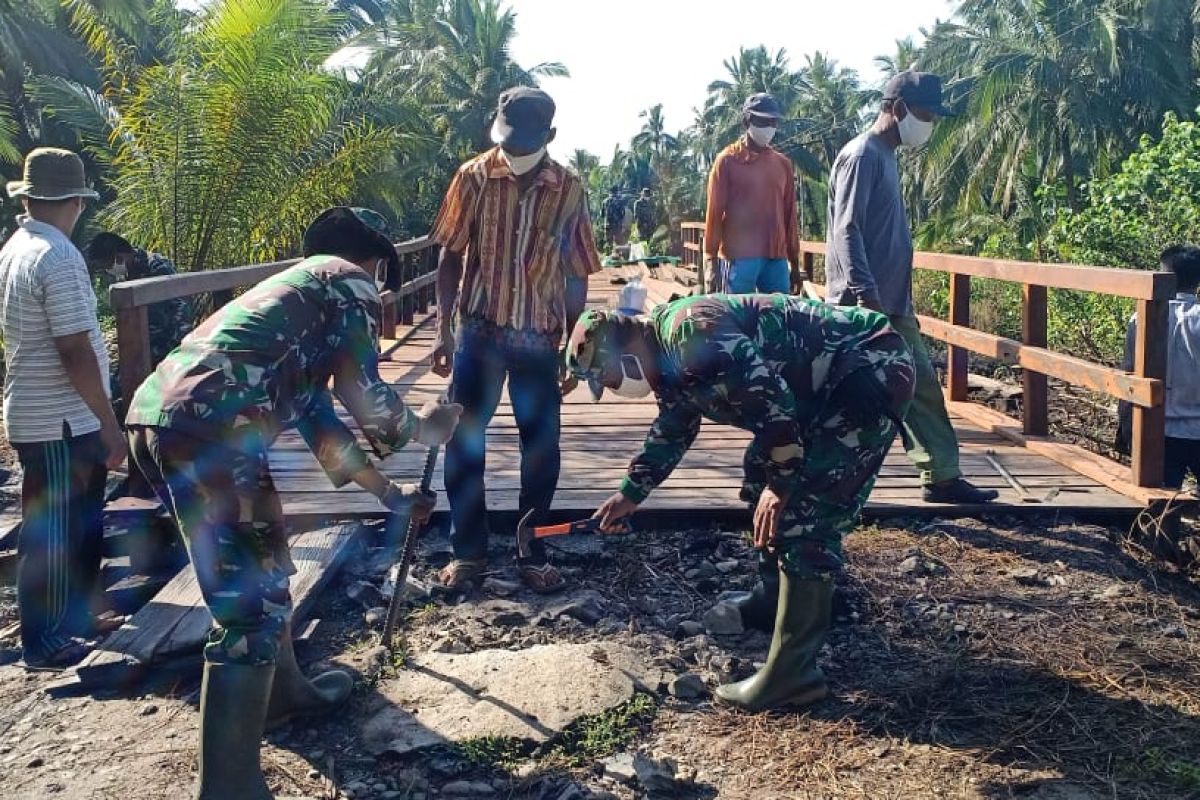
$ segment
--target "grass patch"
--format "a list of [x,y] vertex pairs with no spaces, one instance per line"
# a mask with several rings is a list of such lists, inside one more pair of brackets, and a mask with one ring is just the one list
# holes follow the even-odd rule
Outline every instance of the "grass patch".
[[511,771],[527,757],[531,749],[529,744],[518,739],[496,736],[486,736],[463,740],[456,747],[462,757],[477,766],[498,768]]
[[1172,757],[1158,748],[1152,748],[1145,751],[1138,760],[1125,761],[1119,771],[1128,777],[1137,780],[1167,785],[1190,796],[1200,793],[1200,764]]
[[550,752],[551,757],[558,757],[573,765],[581,765],[610,755],[622,749],[646,730],[656,714],[657,704],[651,696],[646,694],[636,694],[629,701],[617,707],[598,714],[581,718],[566,730]]

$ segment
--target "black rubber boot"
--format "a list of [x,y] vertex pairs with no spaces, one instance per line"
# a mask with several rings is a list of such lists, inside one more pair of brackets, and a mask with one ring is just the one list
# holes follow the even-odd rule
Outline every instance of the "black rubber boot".
[[319,715],[331,712],[342,705],[351,695],[354,685],[354,678],[343,670],[330,670],[319,675],[310,681],[302,673],[295,656],[290,621],[283,629],[277,657],[273,688],[271,693],[265,729],[271,731],[298,717]]
[[272,795],[261,772],[260,747],[275,670],[275,664],[253,665],[205,663],[200,703],[201,716],[200,725],[199,776],[194,800],[273,800]]
[[744,628],[758,630],[769,633],[773,632],[779,593],[779,571],[777,558],[760,551],[759,558],[759,580],[747,597],[734,602],[740,613]]
[[779,597],[774,634],[765,664],[756,674],[743,681],[719,686],[714,694],[718,700],[752,713],[774,708],[808,706],[826,697],[828,692],[825,676],[817,665],[817,657],[830,626],[833,585],[831,581],[815,579],[803,580],[788,575],[781,571]]
[[976,505],[989,503],[999,496],[999,491],[988,489],[979,489],[960,477],[934,484],[930,484],[923,487],[923,498],[925,502],[936,503],[968,505]]

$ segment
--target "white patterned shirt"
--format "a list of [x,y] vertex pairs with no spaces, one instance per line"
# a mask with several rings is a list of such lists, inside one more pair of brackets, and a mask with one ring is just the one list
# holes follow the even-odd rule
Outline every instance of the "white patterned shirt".
[[102,425],[72,385],[55,344],[55,338],[86,332],[96,356],[105,391],[109,392],[109,361],[98,324],[97,303],[83,255],[63,232],[51,225],[22,214],[18,219],[19,228],[0,251],[0,327],[3,333],[6,370],[3,393],[4,426],[10,442],[27,443],[62,440],[64,423],[68,423],[72,437],[98,431]]

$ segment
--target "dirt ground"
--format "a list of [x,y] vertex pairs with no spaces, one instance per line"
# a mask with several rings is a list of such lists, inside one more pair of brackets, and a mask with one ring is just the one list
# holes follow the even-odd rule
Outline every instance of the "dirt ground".
[[[675,697],[660,686],[619,712],[592,719],[536,751],[516,741],[479,741],[405,757],[369,755],[358,729],[379,708],[379,681],[404,680],[404,665],[379,664],[377,597],[388,554],[369,550],[322,596],[314,638],[299,649],[303,661],[340,664],[356,671],[361,681],[348,710],[329,719],[301,723],[269,736],[263,754],[269,782],[281,797],[376,799],[478,797],[572,800],[666,796],[705,798],[1189,798],[1200,797],[1200,590],[1184,577],[1154,565],[1118,542],[1121,532],[1067,520],[901,521],[860,530],[848,539],[849,566],[839,584],[836,625],[823,658],[834,696],[805,713],[747,715],[714,707],[708,692],[719,682],[750,673],[768,648],[764,634],[697,635],[697,622],[725,590],[749,588],[754,565],[742,533],[717,529],[645,531],[623,540],[581,540],[557,557],[575,583],[572,593],[546,599],[515,588],[511,567],[499,567],[485,588],[465,598],[437,597],[412,610],[404,625],[408,651],[519,648],[552,641],[617,641],[631,644],[667,676],[691,673],[705,682],[698,697]],[[197,732],[196,677],[170,678],[137,693],[54,698],[41,691],[53,677],[0,666],[0,793],[6,798],[179,798],[193,781]],[[671,765],[672,776],[658,795],[616,778],[603,762],[615,753],[637,752]],[[448,556],[445,538],[431,536],[416,575],[425,580]],[[580,597],[587,613],[550,611]],[[502,617],[483,608],[499,596],[508,612]]]

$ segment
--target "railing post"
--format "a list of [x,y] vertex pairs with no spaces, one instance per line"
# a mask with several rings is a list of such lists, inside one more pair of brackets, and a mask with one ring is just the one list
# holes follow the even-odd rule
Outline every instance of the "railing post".
[[699,249],[696,251],[698,284],[701,294],[708,293],[710,289],[706,272],[704,246],[704,232],[696,227],[694,230],[696,243]]
[[813,282],[815,273],[815,253],[806,250],[801,256],[801,264],[805,279]]
[[[1047,376],[1024,368],[1023,373],[1023,430],[1026,435],[1046,436],[1049,432],[1047,384]],[[1047,287],[1031,284],[1022,284],[1022,342],[1027,346],[1044,348],[1047,344]]]
[[116,309],[118,356],[118,376],[123,404],[127,407],[139,386],[151,372],[151,356],[149,336],[147,305]]
[[[414,311],[415,299],[410,292],[398,298],[399,305],[398,318],[399,323],[406,326],[412,326],[414,319]],[[414,267],[414,260],[412,254],[405,254],[401,259],[401,271],[403,278],[401,285],[414,278],[417,271]]]
[[[1162,485],[1164,461],[1165,429],[1165,404],[1161,401],[1154,407],[1133,406],[1132,476],[1135,484],[1141,487],[1157,488]],[[1167,361],[1167,331],[1169,308],[1168,300],[1138,300],[1134,371],[1138,377],[1155,378],[1165,381]]]
[[[968,350],[950,344],[947,349],[947,382],[950,399],[954,401],[966,401],[968,396]],[[950,273],[949,323],[956,326],[970,327],[970,275]]]

